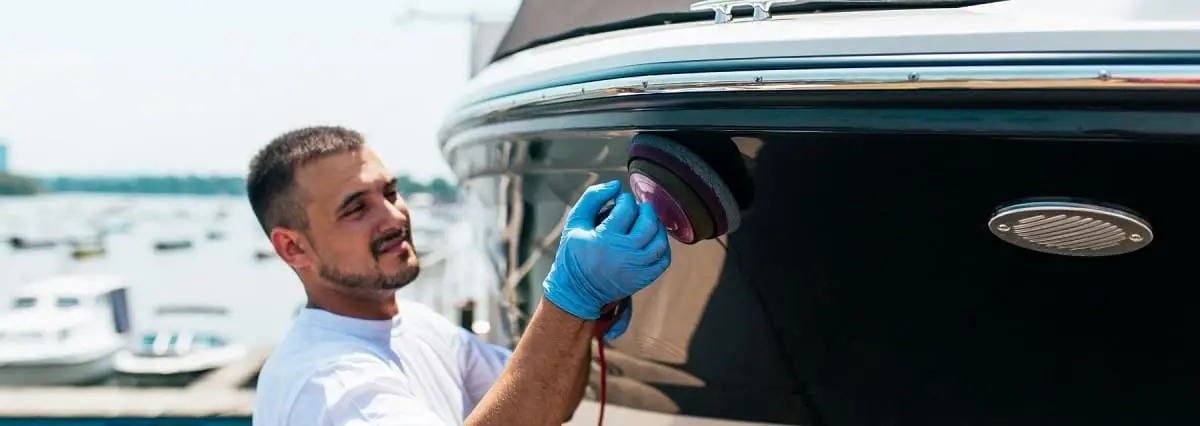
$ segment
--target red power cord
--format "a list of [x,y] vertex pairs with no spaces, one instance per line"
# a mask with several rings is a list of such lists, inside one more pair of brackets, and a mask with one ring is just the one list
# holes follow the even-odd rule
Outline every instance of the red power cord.
[[600,404],[598,425],[603,426],[605,406],[606,404],[606,383],[607,369],[604,352],[604,336],[608,332],[619,317],[617,310],[622,302],[613,302],[603,307],[601,311],[601,317],[596,320],[594,328],[593,335],[598,344],[598,360],[600,368],[600,381],[599,398]]

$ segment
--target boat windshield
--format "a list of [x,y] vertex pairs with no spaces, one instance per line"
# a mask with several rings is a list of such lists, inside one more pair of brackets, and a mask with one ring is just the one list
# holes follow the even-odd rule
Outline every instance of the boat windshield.
[[193,342],[193,346],[209,348],[213,348],[226,346],[226,340],[220,336],[210,335],[196,335]]
[[65,297],[56,299],[56,307],[63,308],[70,308],[79,306],[81,303],[80,299],[73,297]]
[[[141,342],[143,347],[153,347],[160,339],[161,334],[148,334],[143,337]],[[166,337],[168,344],[174,344],[177,336],[173,335],[170,335]]]
[[170,352],[175,352],[185,348],[213,348],[222,347],[227,345],[227,340],[217,335],[202,333],[196,334],[192,333],[176,332],[171,332],[167,333],[148,333],[143,335],[138,349],[149,353]]
[[[12,309],[31,309],[39,306],[38,297],[26,296],[13,299]],[[80,306],[82,303],[80,299],[76,297],[59,297],[54,300],[54,306],[58,308],[72,308]]]

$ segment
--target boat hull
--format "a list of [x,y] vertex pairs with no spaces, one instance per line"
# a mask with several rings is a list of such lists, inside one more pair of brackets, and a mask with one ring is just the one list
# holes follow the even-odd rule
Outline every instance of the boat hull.
[[114,372],[114,360],[117,350],[113,349],[97,356],[75,357],[64,357],[60,359],[52,359],[22,362],[13,362],[0,365],[0,386],[66,386],[96,384],[103,382],[112,376]]
[[140,356],[129,351],[123,351],[116,356],[114,369],[116,373],[114,379],[118,384],[136,386],[184,386],[208,372],[239,361],[245,357],[247,350],[241,344],[221,348],[198,350],[182,356],[169,356],[155,357]]
[[[1025,250],[993,237],[986,224],[996,208],[1016,200],[1046,196],[1081,197],[1129,207],[1185,242],[1199,237],[1173,187],[1190,179],[1190,165],[1200,161],[1200,115],[1186,104],[1200,100],[1193,89],[1112,91],[1013,87],[1003,89],[849,90],[830,96],[790,90],[774,93],[674,93],[658,96],[603,97],[540,109],[532,106],[451,130],[445,152],[468,194],[473,216],[494,218],[480,246],[503,254],[500,272],[512,284],[516,310],[531,312],[553,257],[563,214],[588,184],[624,179],[630,137],[650,131],[687,143],[733,143],[747,165],[754,198],[739,229],[720,243],[672,244],[673,265],[657,283],[636,296],[632,326],[609,350],[609,404],[636,410],[698,418],[778,424],[1036,424],[1052,417],[1070,425],[1161,419],[1190,423],[1187,377],[1200,377],[1192,361],[1200,352],[1172,338],[1200,329],[1183,287],[1159,278],[1190,271],[1191,258],[1186,247],[1161,239],[1133,254],[1089,262]],[[507,229],[519,229],[518,239],[503,238]]]
[[[1146,16],[1121,16],[1108,8],[1106,19],[1076,19],[1059,8],[1049,17],[1034,2],[1021,0],[953,11],[838,14],[713,26],[687,24],[598,34],[517,54],[482,71],[442,127],[441,146],[463,189],[468,218],[491,227],[480,232],[478,250],[501,260],[496,267],[508,332],[519,336],[553,261],[564,214],[589,184],[626,179],[631,137],[652,132],[700,152],[716,146],[732,147],[746,172],[724,175],[742,207],[741,227],[723,239],[687,245],[672,241],[672,266],[656,283],[635,296],[633,319],[627,333],[606,348],[609,406],[653,424],[693,424],[950,425],[1198,423],[1190,396],[1199,372],[1200,347],[1183,343],[1200,328],[1186,285],[1169,277],[1191,271],[1191,242],[1200,236],[1179,188],[1200,158],[1200,50],[1147,35],[1161,31],[1200,32],[1197,8],[1168,0],[1119,2]],[[1155,239],[1139,251],[1108,257],[1059,256],[1018,247],[995,235],[988,222],[1006,204],[1048,199],[1119,207],[1148,222]],[[922,18],[955,18],[950,25],[915,28]],[[1149,16],[1171,5],[1181,16]]]

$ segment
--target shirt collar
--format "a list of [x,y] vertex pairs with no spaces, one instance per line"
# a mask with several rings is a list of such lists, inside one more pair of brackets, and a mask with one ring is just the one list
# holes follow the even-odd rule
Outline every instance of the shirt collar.
[[371,320],[348,317],[323,310],[310,308],[304,308],[297,316],[296,321],[339,332],[366,338],[389,338],[392,334],[394,328],[400,324],[401,314],[391,319],[379,320]]

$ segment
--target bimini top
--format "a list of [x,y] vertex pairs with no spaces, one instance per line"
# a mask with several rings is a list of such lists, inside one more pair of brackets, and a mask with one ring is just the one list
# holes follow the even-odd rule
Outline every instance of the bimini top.
[[[512,23],[493,56],[493,62],[523,50],[549,43],[585,35],[614,31],[624,29],[683,22],[711,20],[715,14],[710,11],[691,11],[691,5],[699,0],[571,0],[571,7],[563,7],[561,0],[523,0]],[[778,1],[771,8],[772,12],[818,11],[950,7],[959,7],[994,2],[1002,0],[847,0],[795,1]],[[733,12],[738,16],[748,14],[750,9],[738,9]]]

